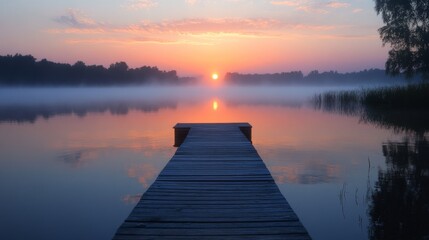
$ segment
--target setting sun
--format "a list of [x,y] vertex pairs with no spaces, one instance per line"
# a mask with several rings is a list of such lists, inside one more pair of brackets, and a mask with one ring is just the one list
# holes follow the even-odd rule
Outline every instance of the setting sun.
[[217,73],[213,73],[211,77],[212,79],[213,80],[217,80],[219,77]]

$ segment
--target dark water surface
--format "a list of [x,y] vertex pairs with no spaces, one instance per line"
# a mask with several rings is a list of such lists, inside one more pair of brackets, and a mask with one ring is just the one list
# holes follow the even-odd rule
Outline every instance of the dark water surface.
[[359,113],[353,114],[312,105],[308,100],[314,93],[327,90],[301,87],[277,88],[224,88],[208,89],[196,87],[188,88],[148,88],[91,88],[0,89],[0,233],[2,239],[110,239],[118,227],[128,215],[141,195],[150,185],[174,153],[172,127],[178,122],[250,122],[253,126],[253,142],[283,193],[314,239],[421,239],[428,236],[429,152],[426,128],[400,128],[397,122],[386,117],[370,118]]

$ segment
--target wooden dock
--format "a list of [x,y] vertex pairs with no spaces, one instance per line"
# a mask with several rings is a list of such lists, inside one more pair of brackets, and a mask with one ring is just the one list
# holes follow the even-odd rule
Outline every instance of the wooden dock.
[[311,238],[288,203],[279,190],[266,166],[251,143],[251,126],[247,123],[224,123],[222,124],[176,124],[175,129],[175,145],[179,147],[173,157],[161,172],[156,180],[144,194],[129,216],[119,228],[114,236],[115,240],[132,239],[294,239],[298,240]]

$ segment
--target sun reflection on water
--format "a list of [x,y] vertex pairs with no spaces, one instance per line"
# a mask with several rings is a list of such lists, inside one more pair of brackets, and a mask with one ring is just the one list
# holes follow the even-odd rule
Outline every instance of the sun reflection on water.
[[217,100],[213,100],[212,105],[213,110],[216,111],[218,110],[219,105]]

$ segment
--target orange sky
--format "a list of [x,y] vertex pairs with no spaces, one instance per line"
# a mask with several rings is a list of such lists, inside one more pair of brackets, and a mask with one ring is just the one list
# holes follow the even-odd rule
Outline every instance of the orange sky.
[[209,76],[210,72],[217,71],[222,74],[229,71],[250,72],[274,72],[302,70],[306,73],[311,70],[327,70],[354,71],[369,68],[383,68],[388,49],[382,47],[377,30],[382,24],[379,16],[375,14],[373,2],[363,2],[359,0],[334,1],[308,0],[285,1],[203,0],[180,0],[174,1],[160,0],[76,1],[70,2],[65,0],[28,2],[18,0],[1,3],[0,26],[4,34],[0,43],[0,54],[33,54],[37,59],[47,58],[53,61],[73,63],[81,59],[88,64],[102,64],[106,66],[117,61],[125,61],[132,67],[139,67],[143,65],[157,66],[162,69],[168,70],[177,69],[180,75],[198,75]]

